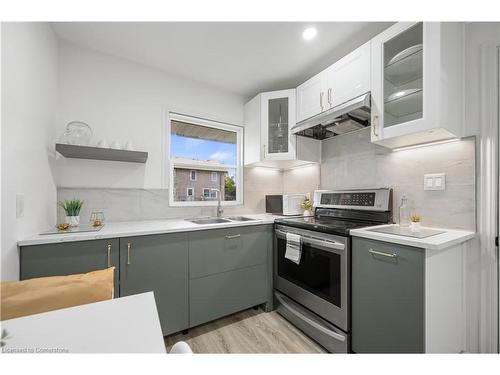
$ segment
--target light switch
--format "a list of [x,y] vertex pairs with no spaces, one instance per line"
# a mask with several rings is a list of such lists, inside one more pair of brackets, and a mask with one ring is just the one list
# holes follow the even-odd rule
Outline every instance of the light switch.
[[19,218],[24,217],[24,194],[16,194],[16,218]]
[[435,174],[425,174],[424,177],[424,190],[445,190],[445,174],[443,173],[437,173]]
[[424,177],[424,185],[427,189],[428,188],[432,189],[433,185],[433,178],[431,177]]

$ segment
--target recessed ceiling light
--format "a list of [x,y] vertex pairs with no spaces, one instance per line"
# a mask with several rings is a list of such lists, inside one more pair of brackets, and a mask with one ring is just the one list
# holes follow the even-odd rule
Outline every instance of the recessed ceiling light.
[[303,31],[302,36],[304,40],[311,40],[315,38],[317,34],[317,32],[316,28],[312,27],[308,27]]

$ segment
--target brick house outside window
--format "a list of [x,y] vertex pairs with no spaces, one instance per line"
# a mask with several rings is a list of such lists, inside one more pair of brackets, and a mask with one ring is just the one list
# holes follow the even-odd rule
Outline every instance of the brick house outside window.
[[225,194],[224,177],[227,172],[227,166],[217,161],[209,160],[202,160],[183,158],[174,158],[174,172],[175,176],[174,187],[174,197],[175,201],[213,201],[218,200],[218,195],[216,191],[210,190],[217,187],[221,192],[221,200],[225,201]]

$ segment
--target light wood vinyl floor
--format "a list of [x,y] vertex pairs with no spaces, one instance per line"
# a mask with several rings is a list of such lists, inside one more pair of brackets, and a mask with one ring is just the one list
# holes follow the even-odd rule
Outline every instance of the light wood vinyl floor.
[[326,351],[274,311],[267,313],[262,310],[249,309],[238,313],[194,328],[189,330],[188,334],[184,335],[180,333],[165,337],[165,344],[168,351],[176,341],[185,341],[190,345],[194,353],[322,353]]

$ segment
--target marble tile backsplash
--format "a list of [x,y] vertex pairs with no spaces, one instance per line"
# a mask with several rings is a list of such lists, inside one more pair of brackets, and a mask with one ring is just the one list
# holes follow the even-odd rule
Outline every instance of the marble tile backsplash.
[[[246,167],[244,173],[244,205],[225,207],[225,214],[265,213],[265,194],[300,193],[311,193],[316,189],[340,189],[386,187],[392,187],[394,191],[394,221],[399,222],[398,205],[404,192],[408,197],[412,212],[419,213],[422,217],[423,225],[463,229],[475,229],[475,138],[469,138],[454,142],[393,152],[391,150],[371,143],[369,129],[367,129],[322,141],[322,165],[313,165],[294,169],[283,172],[275,169],[258,167]],[[58,187],[58,201],[75,198],[85,200],[81,213],[81,222],[88,222],[91,211],[103,211],[107,221],[147,220],[215,215],[215,207],[168,207],[168,189],[67,188]],[[423,174],[428,173],[446,173],[446,191],[423,191]],[[64,220],[64,212],[58,208],[58,221]]]
[[[475,138],[467,138],[459,141],[397,151],[391,150],[371,143],[369,129],[364,130],[325,140],[322,146],[321,189],[339,189],[385,187],[392,187],[394,191],[394,221],[399,222],[399,205],[403,192],[407,195],[411,211],[422,215],[422,225],[475,230]],[[446,191],[423,191],[423,175],[429,173],[446,173]]]
[[[183,218],[202,216],[215,216],[215,207],[169,207],[168,189],[131,189],[109,188],[72,188],[58,187],[58,201],[76,198],[85,201],[80,214],[81,223],[89,222],[91,211],[103,211],[107,221],[151,220],[158,219]],[[237,206],[228,206],[224,208],[224,213],[229,215],[243,213],[249,214],[265,212],[265,194],[283,194],[283,172],[275,169],[255,167],[256,168],[245,168],[244,175],[244,204]],[[59,206],[58,211],[58,222],[64,221],[64,211]]]

